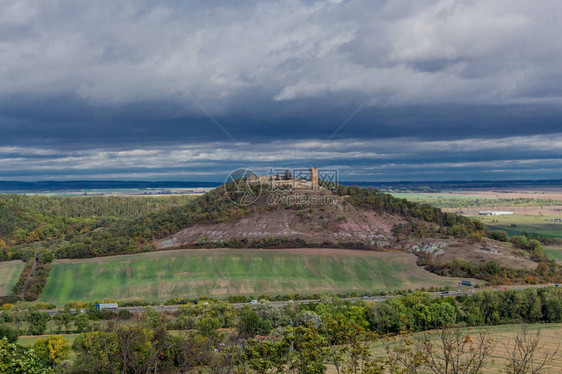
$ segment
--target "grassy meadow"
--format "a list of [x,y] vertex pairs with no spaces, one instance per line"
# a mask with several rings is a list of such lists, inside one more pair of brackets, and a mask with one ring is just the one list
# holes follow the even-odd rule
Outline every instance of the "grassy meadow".
[[153,252],[131,255],[74,260],[55,260],[40,301],[62,305],[70,301],[92,301],[105,299],[126,300],[140,299],[152,301],[160,301],[179,296],[194,298],[201,296],[224,297],[231,295],[259,295],[331,293],[356,291],[361,292],[437,286],[454,286],[458,280],[440,277],[425,270],[415,264],[415,256],[411,254],[329,249],[307,249],[266,250],[240,249],[193,249]]
[[24,263],[21,261],[12,261],[8,262],[0,262],[0,296],[6,296],[11,294],[13,286],[15,285],[24,266]]

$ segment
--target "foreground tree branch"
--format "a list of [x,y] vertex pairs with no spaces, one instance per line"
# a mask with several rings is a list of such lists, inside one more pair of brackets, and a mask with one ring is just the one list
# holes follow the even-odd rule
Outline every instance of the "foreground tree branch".
[[539,329],[533,334],[527,326],[523,326],[521,330],[516,336],[512,344],[508,343],[504,345],[506,349],[506,365],[505,369],[508,374],[536,374],[543,373],[550,369],[552,362],[559,352],[560,344],[553,350],[546,349],[544,343],[542,343],[541,330]]

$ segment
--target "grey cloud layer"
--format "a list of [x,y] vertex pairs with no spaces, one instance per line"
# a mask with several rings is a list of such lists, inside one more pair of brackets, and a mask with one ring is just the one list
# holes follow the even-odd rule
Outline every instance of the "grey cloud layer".
[[[562,133],[549,136],[511,137],[492,140],[475,138],[458,141],[425,141],[417,139],[400,139],[372,141],[358,140],[325,141],[315,140],[296,142],[274,142],[255,146],[244,144],[252,152],[243,152],[229,143],[214,143],[175,147],[120,150],[95,149],[84,151],[63,152],[52,149],[20,147],[0,147],[0,177],[17,180],[26,179],[73,179],[114,177],[140,179],[197,179],[203,177],[214,179],[224,176],[242,164],[264,174],[269,168],[294,167],[313,164],[318,166],[339,168],[343,179],[368,178],[381,175],[397,180],[403,175],[416,175],[415,180],[439,175],[442,180],[446,175],[459,177],[469,169],[481,176],[491,178],[497,173],[510,172],[533,177],[537,172],[554,174],[562,168],[562,159],[551,156],[562,153]],[[494,160],[468,161],[478,159],[479,154],[492,152]],[[519,157],[513,159],[513,153],[517,153]]]
[[[458,1],[449,0],[392,2],[350,1],[333,2],[255,1],[242,6],[228,3],[214,7],[120,1],[89,2],[5,0],[0,5],[2,39],[0,53],[2,61],[0,94],[9,95],[19,93],[74,94],[92,103],[118,103],[177,98],[179,91],[153,62],[150,56],[155,56],[199,97],[224,99],[213,110],[225,111],[224,101],[239,106],[250,97],[264,94],[272,100],[293,100],[355,91],[374,103],[418,103],[438,100],[448,102],[506,103],[515,100],[560,98],[562,70],[562,40],[556,36],[562,31],[558,18],[562,13],[562,3],[555,0],[532,2],[522,0]],[[402,78],[390,83],[385,92],[373,92],[396,65],[409,58],[413,60]]]
[[[223,172],[242,163],[262,168],[267,165],[337,165],[349,175],[364,179],[483,178],[561,176],[562,81],[562,1],[493,0],[319,1],[315,0],[191,2],[103,0],[93,2],[1,0],[0,9],[0,178],[23,179],[93,177],[97,178],[180,179]],[[245,147],[231,146],[223,134],[152,59],[161,62]],[[357,108],[365,106],[332,143],[325,140]],[[403,62],[410,61],[394,78],[388,79]],[[254,158],[243,153],[242,148],[251,148]]]

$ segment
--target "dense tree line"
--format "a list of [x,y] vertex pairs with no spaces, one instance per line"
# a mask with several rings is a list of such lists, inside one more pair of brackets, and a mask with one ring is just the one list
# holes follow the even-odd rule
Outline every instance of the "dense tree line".
[[[27,301],[32,301],[37,299],[41,293],[46,283],[51,267],[51,263],[53,259],[52,253],[48,252],[43,252],[35,255],[36,266],[31,277],[28,278],[23,288],[23,298]],[[14,290],[14,294],[18,295],[17,288]]]
[[[43,338],[34,343],[33,353],[44,369],[52,368],[58,373],[134,373],[138,372],[177,373],[214,373],[221,368],[230,367],[230,372],[259,373],[291,372],[298,373],[324,373],[328,365],[335,366],[339,372],[384,373],[395,373],[392,368],[397,352],[392,347],[420,353],[421,346],[390,344],[387,357],[373,357],[369,348],[372,343],[382,337],[408,334],[419,331],[445,329],[437,333],[438,339],[456,339],[454,331],[449,331],[449,326],[477,326],[512,323],[562,322],[562,289],[552,288],[478,292],[471,296],[434,298],[424,292],[417,292],[382,302],[351,302],[325,296],[319,303],[307,304],[290,303],[284,306],[276,306],[265,300],[239,309],[224,301],[208,300],[182,306],[176,314],[160,314],[148,307],[140,317],[123,312],[100,311],[92,305],[83,307],[87,312],[73,314],[68,306],[53,317],[56,333],[81,332],[72,345],[75,359],[70,358],[68,345],[58,336]],[[47,330],[48,315],[39,311],[30,303],[18,303],[12,306],[5,306],[0,321],[0,339],[5,339],[4,345],[14,341],[19,333],[44,334]],[[405,366],[406,361],[400,361],[400,367]],[[418,365],[429,365],[421,360]]]
[[[334,297],[324,297],[317,303],[304,304],[290,303],[282,307],[277,306],[264,299],[257,303],[237,309],[230,302],[204,299],[196,303],[182,304],[172,318],[167,320],[166,329],[177,330],[236,328],[244,336],[266,335],[280,327],[314,324],[318,326],[322,324],[322,319],[327,316],[335,317],[342,316],[376,333],[397,333],[404,330],[413,331],[421,331],[459,323],[464,323],[470,326],[493,325],[509,323],[562,322],[562,289],[555,287],[548,288],[496,291],[479,291],[470,296],[450,297],[444,294],[439,298],[433,297],[428,293],[417,291],[398,297],[390,298],[383,302],[344,301]],[[40,312],[39,305],[26,302],[3,305],[0,321],[14,325],[18,333],[36,334],[40,335],[46,333],[49,316]],[[94,304],[80,304],[78,310],[84,309],[86,313],[72,314],[71,309],[77,305],[69,304],[53,317],[60,333],[89,331],[94,321],[131,316],[128,312],[118,315],[110,311],[97,309]],[[72,330],[70,325],[87,316],[90,324],[82,322]],[[37,317],[37,313],[43,314],[46,319]]]
[[54,258],[53,254],[47,251],[40,251],[42,252],[35,253],[32,258],[28,259],[16,283],[13,288],[13,296],[8,296],[7,299],[12,297],[21,298],[28,301],[32,301],[37,299],[42,291],[46,283],[51,267],[51,263]]

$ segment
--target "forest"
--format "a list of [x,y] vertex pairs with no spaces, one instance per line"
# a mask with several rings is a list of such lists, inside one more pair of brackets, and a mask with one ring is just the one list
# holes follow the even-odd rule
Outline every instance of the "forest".
[[[319,302],[310,304],[287,303],[283,306],[276,306],[265,300],[238,309],[228,302],[202,298],[197,304],[187,303],[175,313],[158,313],[148,307],[140,315],[127,312],[99,311],[94,304],[68,305],[51,318],[31,304],[24,302],[4,306],[0,320],[0,365],[9,373],[18,373],[17,369],[27,365],[26,373],[324,373],[330,367],[338,373],[476,373],[492,363],[493,344],[485,330],[478,334],[471,333],[469,327],[519,323],[562,322],[562,289],[551,288],[476,292],[473,296],[433,298],[428,293],[416,292],[382,302],[351,302],[324,296]],[[558,349],[538,351],[543,346],[537,345],[530,362],[525,363],[515,357],[506,357],[504,373],[541,373],[530,370],[544,361],[544,370],[548,370],[548,363],[557,357]],[[16,345],[19,334],[45,335],[35,341],[29,349]],[[444,350],[452,357],[468,365],[462,370],[444,367],[451,364],[439,351]],[[79,333],[71,345],[59,334]],[[538,336],[522,329],[518,337],[532,340]],[[376,355],[371,347],[376,344],[383,345],[385,350]],[[73,313],[70,306],[82,309],[84,313]]]
[[29,259],[37,249],[44,248],[54,249],[74,239],[87,236],[97,229],[110,228],[128,224],[136,220],[155,212],[163,212],[175,206],[182,206],[193,200],[194,196],[184,195],[138,197],[99,196],[83,197],[30,196],[11,194],[0,194],[0,261],[15,259]]

